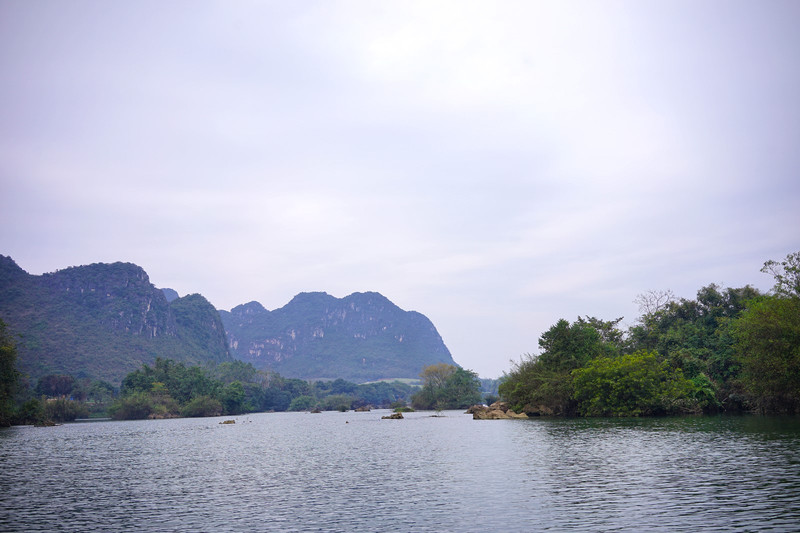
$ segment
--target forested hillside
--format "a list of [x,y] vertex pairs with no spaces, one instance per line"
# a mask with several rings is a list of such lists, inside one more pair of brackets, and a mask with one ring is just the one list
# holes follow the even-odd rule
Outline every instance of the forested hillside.
[[145,363],[152,364],[158,356],[192,364],[218,363],[229,360],[223,326],[217,312],[207,300],[198,294],[191,295],[168,302],[164,292],[154,287],[143,269],[130,263],[98,264],[68,268],[39,276],[30,275],[18,266],[10,257],[0,256],[0,317],[8,326],[8,331],[16,340],[19,369],[33,379],[52,374],[67,374],[79,378],[94,378],[119,383],[123,377]]
[[261,369],[270,369],[288,377],[308,379],[344,379],[361,382],[385,378],[417,378],[424,366],[440,363],[454,364],[452,357],[431,321],[420,313],[402,310],[378,292],[356,293],[340,299],[322,292],[297,294],[286,306],[270,312],[256,302],[241,305],[228,312],[220,312],[227,333],[232,355]]

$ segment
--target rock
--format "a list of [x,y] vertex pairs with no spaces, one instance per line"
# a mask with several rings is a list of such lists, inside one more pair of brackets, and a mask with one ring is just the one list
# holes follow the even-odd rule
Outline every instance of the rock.
[[235,424],[235,420],[223,420],[225,421],[222,421],[218,424]]
[[543,405],[535,406],[530,404],[526,404],[523,408],[523,412],[530,416],[552,416],[554,413],[552,409],[548,407]]
[[507,402],[494,402],[490,407],[482,406],[472,406],[468,412],[472,410],[473,419],[478,420],[514,419],[524,419],[529,417],[525,412],[518,414],[509,408]]
[[371,411],[371,407],[369,406],[361,406],[363,407],[356,408],[355,411],[358,412],[369,412]]
[[381,419],[402,419],[404,418],[402,414],[402,413],[397,412],[387,416],[382,416]]
[[501,410],[505,413],[509,410],[509,406],[507,402],[501,401],[497,401],[495,402],[489,406],[489,409],[496,410]]

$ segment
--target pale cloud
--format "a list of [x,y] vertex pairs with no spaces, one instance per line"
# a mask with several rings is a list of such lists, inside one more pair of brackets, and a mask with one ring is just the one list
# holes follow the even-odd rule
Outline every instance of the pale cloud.
[[641,2],[384,2],[64,4],[8,1],[0,5],[0,164],[3,210],[0,249],[34,274],[93,261],[133,261],[146,269],[155,285],[201,293],[224,310],[253,299],[275,309],[300,291],[323,290],[340,297],[355,291],[378,290],[403,307],[423,312],[434,321],[457,362],[490,377],[508,369],[508,360],[537,349],[536,338],[558,319],[589,315],[634,321],[636,293],[669,287],[685,298],[707,283],[772,285],[757,270],[763,262],[800,249],[797,139],[800,135],[798,36],[792,24],[799,14],[795,3]]

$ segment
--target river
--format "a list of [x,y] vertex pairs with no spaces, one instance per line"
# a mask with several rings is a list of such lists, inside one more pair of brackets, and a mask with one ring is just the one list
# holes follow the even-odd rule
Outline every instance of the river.
[[[272,413],[219,418],[75,423],[46,428],[18,427],[0,429],[0,531],[243,531],[330,532],[729,531],[800,531],[800,418],[741,416],[623,419],[550,419],[475,421],[460,412],[446,411],[433,418],[430,412],[407,413],[405,420],[381,420],[388,410],[359,413]],[[236,424],[219,424],[224,419],[236,419]]]

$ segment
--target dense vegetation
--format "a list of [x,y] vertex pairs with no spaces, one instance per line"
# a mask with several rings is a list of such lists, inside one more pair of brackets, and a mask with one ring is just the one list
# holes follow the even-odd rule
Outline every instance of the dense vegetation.
[[79,417],[103,415],[116,393],[115,388],[109,383],[97,380],[93,381],[85,378],[78,380],[68,375],[48,375],[39,379],[36,387],[31,387],[27,376],[18,371],[16,365],[16,343],[8,331],[7,325],[0,319],[0,426],[7,426],[13,424],[32,424],[43,425],[74,420]]
[[269,411],[326,410],[348,410],[360,408],[405,406],[418,387],[395,381],[357,384],[342,380],[310,382],[298,379],[287,379],[275,373],[259,371],[249,364],[237,361],[225,362],[210,368],[187,366],[181,362],[158,358],[152,366],[146,364],[126,376],[119,391],[104,381],[77,380],[70,375],[50,375],[40,378],[32,388],[14,367],[15,349],[0,321],[0,382],[0,425],[21,424],[35,424],[44,425],[94,416],[110,416],[116,419],[134,419],[217,416]]
[[6,324],[0,319],[0,426],[7,426],[11,425],[14,415],[14,397],[16,392],[19,379],[19,373],[16,367],[16,361],[17,357],[15,344],[7,331]]
[[123,381],[119,398],[109,409],[110,416],[120,419],[128,419],[233,415],[253,412],[299,410],[349,410],[361,407],[388,407],[399,402],[404,403],[414,390],[412,386],[398,382],[378,382],[358,385],[344,380],[310,382],[298,379],[285,378],[275,373],[256,370],[251,364],[238,361],[226,362],[208,370],[195,366],[191,367],[165,359],[158,359],[152,367],[147,365],[129,374]]
[[544,415],[625,416],[752,410],[775,413],[800,413],[800,255],[791,253],[783,262],[767,261],[762,271],[773,275],[776,281],[773,291],[766,296],[750,286],[722,289],[714,284],[701,288],[695,300],[675,299],[669,291],[648,293],[638,298],[642,313],[637,324],[624,333],[617,327],[621,319],[603,321],[593,317],[578,318],[573,324],[561,319],[539,338],[539,355],[526,355],[503,380],[498,392],[518,411]]
[[144,270],[130,263],[99,264],[68,268],[39,276],[29,275],[10,258],[0,255],[0,316],[15,334],[18,369],[35,380],[50,374],[72,375],[79,379],[98,379],[119,383],[124,376],[144,363],[153,363],[157,357],[167,357],[190,364],[200,365],[215,364],[229,359],[223,325],[215,308],[199,294],[191,295],[168,302],[163,292],[153,286]]
[[416,409],[459,409],[468,407],[482,402],[481,383],[476,373],[456,366],[441,363],[425,367],[420,375],[422,382],[422,389],[411,397],[412,407]]

